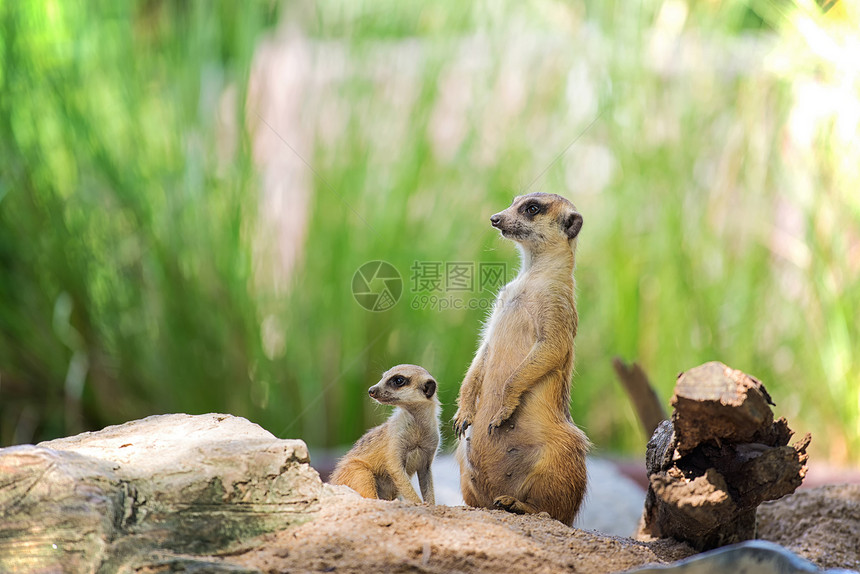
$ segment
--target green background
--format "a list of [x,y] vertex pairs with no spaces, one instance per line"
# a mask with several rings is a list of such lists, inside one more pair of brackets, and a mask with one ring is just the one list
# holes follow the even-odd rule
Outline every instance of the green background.
[[[223,411],[247,417],[281,437],[301,438],[317,449],[348,444],[387,414],[365,395],[384,369],[403,362],[423,364],[440,382],[446,445],[460,381],[470,362],[493,290],[441,290],[418,285],[413,265],[504,263],[509,280],[518,268],[516,248],[492,230],[487,219],[524,191],[556,192],[572,199],[584,216],[576,273],[580,321],[571,411],[601,453],[641,454],[646,439],[611,369],[612,356],[640,361],[667,402],[678,372],[714,359],[761,378],[795,431],[813,433],[813,455],[840,464],[860,462],[860,85],[856,5],[751,1],[436,2],[429,5],[392,1],[246,2],[34,2],[0,2],[0,441],[4,445],[42,440],[158,413]],[[350,292],[356,269],[374,259],[391,263],[403,277],[400,302],[385,312],[367,312]]]

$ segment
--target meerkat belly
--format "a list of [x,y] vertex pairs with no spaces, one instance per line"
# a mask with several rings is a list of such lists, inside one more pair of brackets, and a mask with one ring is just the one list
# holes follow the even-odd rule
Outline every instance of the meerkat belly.
[[417,447],[406,451],[403,462],[407,475],[411,476],[426,464],[427,456],[426,452],[422,449]]
[[501,406],[505,384],[513,372],[519,367],[529,354],[536,341],[536,333],[532,320],[522,312],[505,312],[504,309],[493,316],[487,336],[487,357],[483,375],[483,386],[479,397],[478,418],[485,417],[489,420]]
[[477,417],[475,427],[471,435],[467,454],[471,465],[475,470],[478,477],[482,477],[488,489],[498,493],[509,492],[511,488],[521,484],[523,479],[546,454],[556,448],[556,442],[567,434],[569,425],[563,412],[559,412],[558,403],[541,391],[548,382],[543,380],[537,383],[534,392],[525,392],[518,408],[510,418],[490,436],[482,419],[486,417],[488,423],[490,418],[482,413]]
[[549,373],[534,384],[532,388],[523,394],[518,409],[519,425],[524,433],[536,433],[544,436],[560,424],[566,424],[569,420],[569,406],[564,399],[561,389],[564,381],[558,381],[561,375],[556,371]]
[[495,432],[492,436],[488,436],[486,430],[479,428],[473,429],[467,448],[466,455],[473,472],[476,485],[492,497],[510,492],[521,482],[524,474],[528,474],[540,458],[545,447],[535,433],[522,432],[515,414],[509,422],[514,426],[506,425]]

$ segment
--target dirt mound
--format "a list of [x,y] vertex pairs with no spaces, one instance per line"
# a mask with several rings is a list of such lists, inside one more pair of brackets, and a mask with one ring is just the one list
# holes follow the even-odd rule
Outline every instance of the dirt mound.
[[321,512],[314,520],[299,527],[265,536],[253,548],[242,554],[229,556],[230,562],[260,569],[265,572],[308,571],[328,571],[365,573],[378,571],[399,572],[526,572],[530,573],[572,571],[582,573],[615,572],[648,564],[670,562],[693,554],[693,550],[684,544],[672,541],[638,542],[627,538],[613,537],[567,527],[546,515],[519,516],[500,511],[440,506],[433,507],[364,499],[344,493],[337,502],[326,501]]
[[779,500],[761,505],[758,510],[758,537],[779,544],[825,568],[839,568],[860,569],[860,484],[826,485],[815,489],[803,490]]

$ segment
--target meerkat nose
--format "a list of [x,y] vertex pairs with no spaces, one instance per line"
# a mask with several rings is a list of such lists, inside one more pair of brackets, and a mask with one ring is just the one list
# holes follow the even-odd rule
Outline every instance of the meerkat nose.
[[371,387],[370,389],[369,387],[368,393],[370,397],[375,398],[377,394],[377,390],[376,387]]
[[490,217],[490,219],[491,223],[493,227],[498,227],[502,219],[500,214],[496,214]]

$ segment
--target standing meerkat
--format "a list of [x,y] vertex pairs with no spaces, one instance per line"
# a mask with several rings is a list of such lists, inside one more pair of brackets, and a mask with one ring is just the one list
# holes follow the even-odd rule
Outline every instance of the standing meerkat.
[[584,433],[573,423],[569,408],[571,379],[578,318],[574,298],[575,285],[573,277],[576,242],[583,220],[571,202],[555,194],[533,193],[517,197],[509,208],[489,218],[504,237],[517,242],[523,263],[517,277],[499,292],[491,317],[483,329],[481,343],[461,386],[453,428],[459,439],[457,457],[461,471],[461,487],[464,501],[471,506],[503,509],[516,513],[548,512],[553,518],[571,526],[586,491],[586,455],[590,444]]
[[409,480],[417,472],[421,494],[425,503],[435,504],[431,466],[440,443],[439,420],[440,407],[435,380],[423,367],[405,364],[394,367],[383,374],[382,379],[368,390],[370,397],[380,403],[397,406],[387,422],[368,431],[338,463],[330,479],[330,483],[349,486],[365,497],[392,500],[400,495],[406,500],[421,504],[421,500]]

